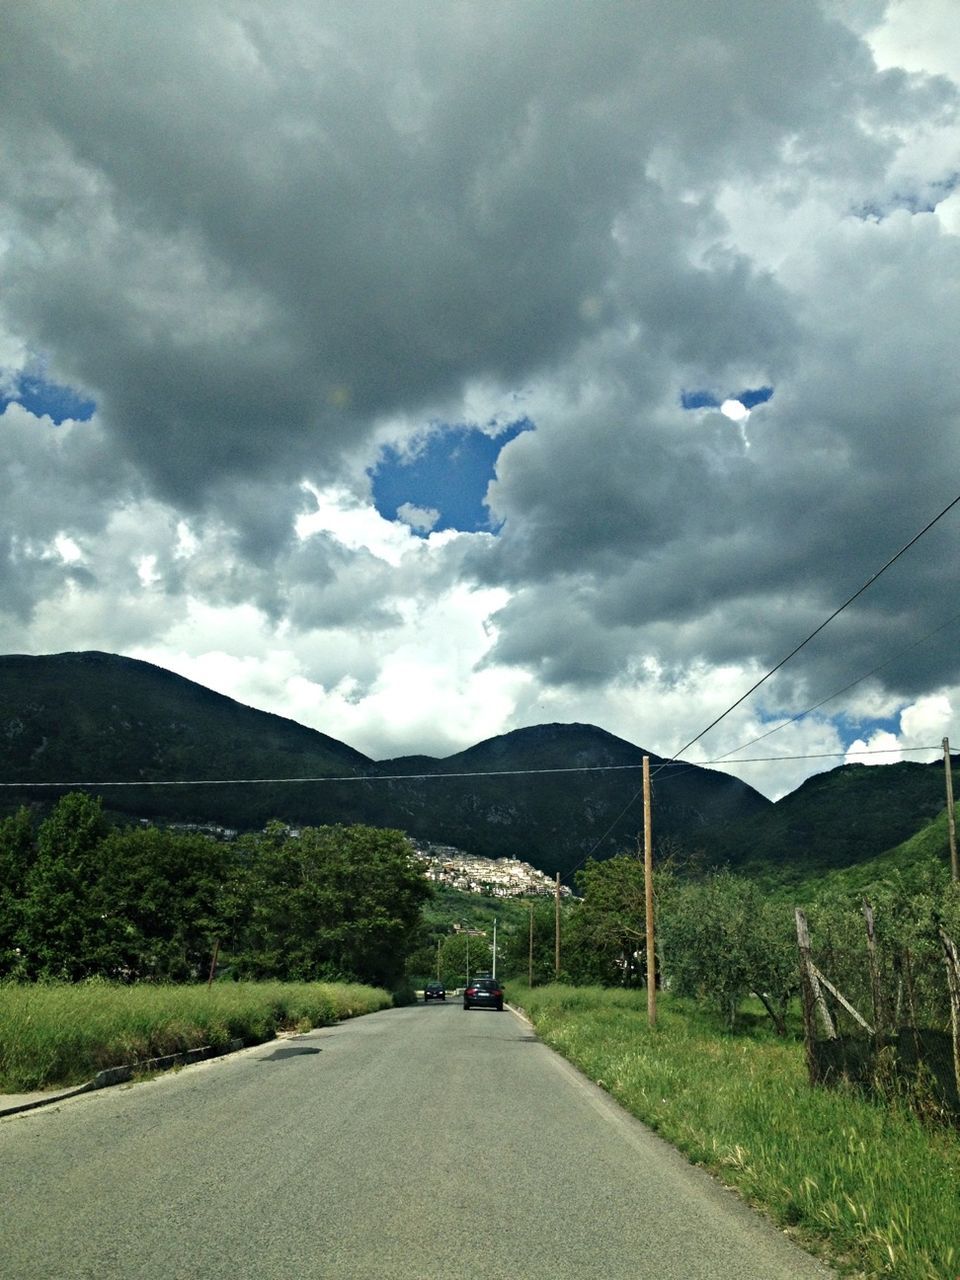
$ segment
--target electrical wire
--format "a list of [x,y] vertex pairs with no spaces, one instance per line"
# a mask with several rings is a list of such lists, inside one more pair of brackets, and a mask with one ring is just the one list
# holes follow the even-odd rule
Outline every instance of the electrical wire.
[[834,620],[841,613],[861,595],[889,568],[945,515],[960,502],[960,495],[959,494],[902,547],[854,593],[837,608],[815,629],[733,703],[670,758],[677,759],[711,730],[791,659]]
[[960,620],[960,612],[919,639],[913,642],[867,672],[808,708],[785,720],[763,733],[729,750],[711,763],[717,763],[725,760],[730,756],[760,741],[808,715],[856,686],[885,668],[944,629]]
[[[39,781],[2,781],[0,787],[10,789],[35,788],[110,788],[269,785],[367,783],[406,781],[441,781],[449,779],[480,779],[582,773],[627,772],[642,769],[642,761],[632,764],[593,766],[562,766],[534,769],[420,773],[414,774],[316,776],[275,778],[191,779],[159,780]],[[800,755],[756,757],[743,762],[769,762],[880,754],[890,754],[891,748]],[[668,767],[682,773],[724,762],[723,758],[693,762],[663,759],[651,776],[655,776]],[[895,750],[913,752],[940,751],[940,746],[899,747]]]

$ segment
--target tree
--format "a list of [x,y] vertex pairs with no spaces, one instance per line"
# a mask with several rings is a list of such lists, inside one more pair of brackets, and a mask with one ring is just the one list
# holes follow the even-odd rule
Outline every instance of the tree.
[[765,898],[756,883],[723,870],[700,882],[673,881],[661,892],[658,919],[664,954],[664,968],[677,994],[690,995],[714,1004],[726,1017],[731,1030],[735,1027],[737,1012],[742,999],[751,992],[760,998],[779,1034],[785,1034],[787,1005],[798,986],[798,965],[788,909]]
[[112,968],[105,976],[162,981],[186,981],[203,975],[216,939],[225,935],[224,890],[229,878],[230,847],[203,835],[177,833],[149,827],[110,831],[99,847],[100,870],[97,896],[107,904],[116,922]]
[[581,968],[590,970],[583,979],[613,985],[637,986],[645,982],[645,961],[643,954],[646,926],[644,866],[638,857],[620,855],[603,861],[589,860],[575,878],[583,900],[571,918],[570,961],[578,954]]
[[29,811],[22,806],[15,814],[0,821],[0,976],[20,968],[21,956],[19,937],[23,922],[23,899],[25,894],[27,877],[35,857],[35,843]]
[[405,959],[416,943],[421,906],[430,894],[429,883],[413,861],[406,836],[397,831],[360,826],[304,828],[296,835],[275,821],[261,835],[242,839],[238,853],[246,871],[244,901],[239,904],[241,941],[237,960],[240,970],[254,976],[300,980],[339,977],[391,986],[403,974]]
[[108,830],[101,801],[83,793],[71,793],[62,798],[38,830],[37,855],[26,876],[20,931],[24,971],[32,976],[45,976],[75,980],[101,973],[116,941],[116,924],[102,895],[98,893],[100,869],[99,848]]

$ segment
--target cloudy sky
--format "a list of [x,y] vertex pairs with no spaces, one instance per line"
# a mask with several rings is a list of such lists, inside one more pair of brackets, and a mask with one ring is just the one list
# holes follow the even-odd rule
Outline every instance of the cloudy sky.
[[[119,6],[109,0],[23,0],[5,10],[0,82],[0,652],[42,653],[95,648],[151,660],[246,702],[308,723],[379,759],[412,751],[444,755],[506,730],[547,721],[590,721],[664,756],[677,751],[788,652],[960,492],[960,37],[954,0],[403,0],[170,0]],[[960,733],[958,506],[785,668],[687,752],[714,761],[858,680],[858,684],[738,756],[839,756],[728,766],[771,797],[864,747],[891,753]]]

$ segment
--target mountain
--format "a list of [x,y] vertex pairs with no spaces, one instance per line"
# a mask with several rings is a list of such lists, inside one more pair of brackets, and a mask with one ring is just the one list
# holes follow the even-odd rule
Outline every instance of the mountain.
[[[174,787],[96,787],[109,809],[123,815],[256,829],[275,816],[292,823],[362,822],[400,828],[419,840],[449,844],[486,857],[515,856],[565,878],[590,852],[599,857],[635,847],[642,826],[641,769],[644,750],[591,724],[544,724],[497,736],[443,759],[417,755],[377,762],[337,740],[285,718],[250,708],[152,664],[104,653],[67,653],[42,656],[0,656],[0,782],[86,782],[256,778],[316,781]],[[691,765],[659,769],[661,758],[652,755],[654,845],[701,855],[703,861],[749,872],[785,889],[835,869],[856,865],[909,839],[945,808],[942,764],[846,765],[814,776],[775,804],[728,774]],[[0,788],[0,807],[51,800],[68,788],[42,790]]]
[[[287,719],[246,706],[150,663],[98,651],[37,656],[0,655],[0,782],[211,779],[361,776],[374,765],[368,758],[339,741]],[[282,813],[293,821],[335,821],[342,811],[355,821],[347,788],[333,784],[304,784],[297,788],[266,785],[249,787],[103,788],[107,807],[134,816],[221,822],[232,827],[261,826],[267,817]],[[4,805],[50,799],[66,789],[3,789],[0,798]]]
[[[795,901],[814,900],[822,893],[843,894],[854,899],[864,895],[871,899],[877,886],[886,883],[900,884],[911,894],[933,891],[938,897],[949,880],[950,871],[948,820],[946,807],[934,819],[900,844],[876,856],[849,866],[812,875],[797,887],[801,892],[793,894]],[[955,822],[959,818],[955,804]]]
[[[734,869],[762,875],[772,883],[788,885],[874,858],[913,836],[946,808],[943,762],[928,764],[903,762],[884,766],[845,765],[814,776],[769,808],[712,831],[709,851],[713,861],[729,863]],[[960,784],[959,757],[951,757],[955,790]]]
[[[416,756],[384,761],[377,768],[382,775],[430,773],[428,778],[387,782],[396,824],[416,835],[428,824],[438,839],[492,858],[509,851],[545,871],[566,874],[589,853],[602,858],[624,849],[635,850],[642,825],[642,756],[649,754],[654,775],[662,759],[593,725],[549,724],[517,730],[485,741],[442,760]],[[740,780],[703,767],[666,768],[652,783],[656,843],[698,848],[714,826],[771,809],[771,802]],[[506,777],[513,770],[534,771]]]
[[[442,760],[421,756],[376,762],[331,737],[278,716],[255,710],[149,663],[102,653],[0,657],[0,782],[101,782],[123,780],[340,778],[348,781],[171,787],[95,787],[111,810],[127,815],[255,828],[274,816],[295,823],[361,822],[397,827],[420,839],[451,844],[488,857],[517,856],[548,872],[566,874],[592,850],[599,858],[634,845],[642,824],[640,748],[590,725],[541,725],[496,737]],[[655,839],[699,848],[714,827],[767,812],[772,803],[735,777],[695,766],[666,770],[654,779]],[[0,799],[6,807],[39,799],[36,789],[3,788]],[[47,801],[69,788],[40,792]],[[611,772],[589,772],[610,765],[622,766]],[[511,777],[512,770],[543,770]]]

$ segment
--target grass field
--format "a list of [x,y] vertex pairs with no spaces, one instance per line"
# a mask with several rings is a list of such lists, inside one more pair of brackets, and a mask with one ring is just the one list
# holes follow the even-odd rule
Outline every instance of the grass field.
[[103,1068],[136,1062],[205,1045],[224,1047],[237,1037],[251,1044],[268,1040],[282,1029],[307,1029],[391,1006],[391,996],[384,990],[352,984],[326,983],[216,983],[210,986],[139,985],[125,986],[93,981],[80,984],[0,984],[0,1092],[26,1091],[83,1082]]
[[809,1087],[800,1042],[779,1040],[762,1026],[732,1037],[710,1016],[688,1003],[661,995],[657,1029],[647,1028],[646,993],[552,986],[532,990],[512,983],[509,998],[527,1011],[541,1037],[637,1116],[698,1163],[706,1166],[801,1242],[842,1269],[858,1275],[913,1280],[953,1280],[960,1275],[960,1133],[926,1128],[908,1111],[873,1103],[853,1092]]

